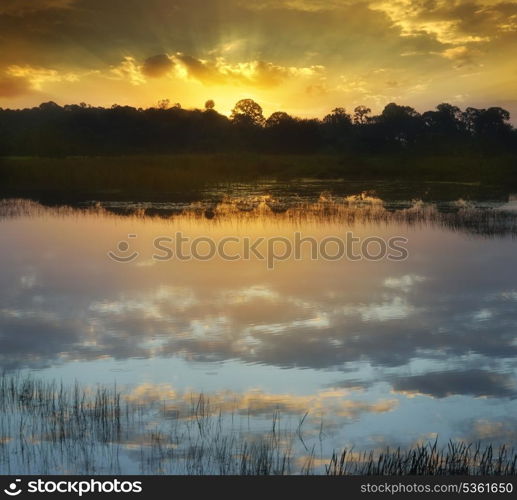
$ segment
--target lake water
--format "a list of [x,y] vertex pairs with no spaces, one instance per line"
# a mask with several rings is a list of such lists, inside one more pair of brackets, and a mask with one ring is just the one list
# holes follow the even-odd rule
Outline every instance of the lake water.
[[[321,462],[346,445],[359,450],[377,450],[389,446],[407,447],[438,438],[445,445],[449,439],[514,444],[517,431],[517,225],[514,199],[473,201],[451,200],[439,204],[408,199],[387,201],[371,192],[345,196],[317,183],[308,191],[279,194],[267,186],[235,187],[225,196],[208,196],[196,202],[154,203],[91,203],[76,207],[44,206],[29,200],[3,200],[0,204],[0,369],[8,374],[30,372],[33,377],[92,387],[117,384],[127,401],[162,405],[180,412],[202,393],[225,419],[236,418],[250,432],[268,427],[276,417],[293,433],[299,462],[310,451]],[[332,258],[339,248],[329,243],[327,258],[313,258],[311,244],[303,244],[299,254],[269,262],[252,255],[248,259],[202,258],[211,249],[206,239],[198,248],[199,258],[180,259],[154,247],[157,236],[173,240],[179,232],[191,240],[200,237],[217,242],[226,237],[234,238],[226,248],[228,254],[237,255],[245,239],[255,241],[276,238],[275,255],[283,253],[284,238],[293,242],[298,234],[320,243],[327,238],[346,240],[347,233],[362,242],[370,237],[402,241],[408,258]],[[136,440],[120,447],[119,471],[141,472],[141,455],[134,453]],[[27,471],[21,459],[10,465],[11,472]],[[165,411],[152,419],[168,425]],[[110,250],[115,257],[131,258],[124,264],[107,255]],[[80,466],[69,465],[67,470],[82,471]]]

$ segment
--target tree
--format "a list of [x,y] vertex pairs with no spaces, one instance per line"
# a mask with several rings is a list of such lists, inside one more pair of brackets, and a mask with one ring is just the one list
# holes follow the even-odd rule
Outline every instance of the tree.
[[285,112],[277,111],[272,114],[265,122],[266,127],[277,127],[283,125],[287,125],[293,123],[294,119],[290,115]]
[[423,121],[420,115],[414,108],[407,106],[401,106],[394,103],[391,103],[386,106],[381,114],[376,120],[380,126],[385,139],[396,145],[406,146],[416,141],[423,128]]
[[60,106],[53,101],[48,101],[50,102],[45,102],[40,104],[39,109],[42,111],[58,111],[62,108]]
[[232,111],[231,120],[236,124],[255,126],[263,126],[265,121],[262,108],[258,103],[251,99],[243,99],[238,101]]
[[168,99],[163,99],[157,102],[157,108],[161,110],[165,110],[169,108],[170,106],[170,100]]
[[350,116],[343,107],[337,107],[329,114],[324,117],[322,131],[326,141],[335,149],[341,151],[347,149],[349,142],[351,138],[350,133],[352,126],[352,121]]
[[359,125],[364,124],[368,122],[368,114],[371,113],[371,109],[363,105],[358,105],[354,110],[353,120],[354,124]]
[[458,107],[446,103],[442,103],[436,107],[436,110],[425,112],[422,116],[425,126],[434,134],[441,136],[451,136],[464,129],[464,125],[463,114]]
[[382,121],[389,122],[393,122],[393,123],[406,120],[420,116],[419,114],[414,108],[407,106],[400,106],[395,103],[391,103],[386,105],[381,115]]
[[347,126],[352,123],[350,115],[346,113],[346,109],[342,107],[338,107],[332,110],[331,114],[325,116],[323,120],[325,124],[332,125],[343,126],[343,125]]
[[434,151],[457,149],[464,145],[464,141],[467,137],[463,115],[460,109],[456,106],[446,103],[442,103],[437,106],[435,110],[427,111],[422,114],[422,120],[426,138],[427,144],[432,147]]
[[472,134],[477,135],[482,135],[486,133],[500,132],[508,128],[509,124],[510,114],[507,110],[499,107],[492,107],[488,109],[481,109],[470,107],[466,109],[466,110],[463,116],[467,127]]
[[344,108],[337,107],[323,119],[299,119],[281,111],[274,112],[265,120],[260,106],[250,98],[237,102],[232,114],[232,121],[212,108],[213,101],[207,101],[204,109],[182,109],[167,100],[147,109],[117,105],[107,108],[73,104],[44,103],[37,107],[17,110],[0,109],[0,155],[24,156],[115,155],[152,153],[157,154],[244,151],[305,154],[334,152],[346,155],[355,152],[378,153],[387,154],[405,149],[421,155],[427,152],[460,154],[473,151],[495,154],[517,153],[517,132],[510,123],[510,112],[497,106],[484,109],[469,107],[464,112],[454,105],[443,103],[421,115],[412,108],[391,103],[377,116],[368,116],[370,110],[364,106],[358,106],[351,117]]
[[213,110],[215,108],[215,104],[214,100],[207,100],[205,103],[205,110],[210,111],[208,110]]
[[462,113],[459,107],[452,105],[448,103],[441,103],[436,108],[438,112],[441,116],[445,117],[449,120],[454,121],[460,121],[462,117]]
[[510,118],[510,113],[505,109],[498,107],[491,107],[487,109],[480,109],[469,107],[464,111],[463,118],[467,129],[473,137],[479,138],[483,138],[485,145],[489,143],[493,144],[511,141],[512,135],[512,127],[509,122]]

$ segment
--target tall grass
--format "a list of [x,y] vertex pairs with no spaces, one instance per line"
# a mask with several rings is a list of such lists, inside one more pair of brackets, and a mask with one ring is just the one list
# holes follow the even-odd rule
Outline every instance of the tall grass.
[[159,474],[284,475],[288,474],[369,475],[451,475],[456,474],[517,475],[517,453],[504,446],[496,450],[492,446],[470,445],[460,442],[452,442],[445,448],[439,448],[437,442],[405,450],[399,449],[357,454],[352,449],[336,453],[326,460],[315,455],[315,447],[307,447],[300,433],[303,417],[296,430],[285,427],[279,414],[275,413],[269,423],[259,429],[244,425],[211,405],[209,399],[202,395],[193,396],[190,408],[183,414],[170,414],[158,405],[131,402],[115,386],[90,388],[21,376],[3,375],[0,379],[0,474],[113,474],[128,473]]

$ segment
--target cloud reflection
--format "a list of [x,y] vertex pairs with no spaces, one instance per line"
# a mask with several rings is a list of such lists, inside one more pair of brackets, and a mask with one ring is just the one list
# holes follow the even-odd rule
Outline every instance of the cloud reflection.
[[[150,267],[122,266],[106,261],[104,249],[112,245],[116,235],[139,232],[141,242],[151,235],[173,233],[175,227],[187,228],[193,235],[218,234],[288,234],[295,225],[318,238],[343,232],[342,221],[332,219],[326,224],[309,220],[293,222],[283,218],[257,217],[238,222],[230,216],[216,223],[205,219],[179,216],[169,220],[114,217],[101,212],[79,215],[40,210],[33,218],[23,214],[1,221],[6,239],[0,252],[3,262],[0,278],[0,364],[3,369],[46,368],[76,361],[180,358],[198,363],[235,360],[243,365],[348,373],[365,364],[376,373],[369,380],[355,376],[357,387],[370,387],[378,381],[388,382],[399,395],[423,394],[443,400],[452,395],[514,399],[517,346],[515,307],[517,269],[513,264],[516,243],[508,238],[493,239],[469,238],[460,233],[432,225],[409,226],[393,219],[386,228],[366,221],[357,222],[354,230],[361,234],[405,234],[410,238],[411,256],[407,262],[398,263],[297,261],[287,262],[270,274],[257,262],[166,263]],[[410,365],[421,364],[418,372],[407,375]]]

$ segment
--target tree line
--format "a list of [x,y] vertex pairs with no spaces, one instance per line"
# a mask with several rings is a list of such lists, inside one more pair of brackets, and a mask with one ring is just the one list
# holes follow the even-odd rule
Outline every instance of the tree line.
[[420,114],[412,107],[389,103],[379,115],[372,115],[371,109],[365,106],[358,106],[350,113],[343,108],[336,108],[322,119],[301,119],[278,110],[266,118],[260,105],[251,99],[243,99],[236,104],[230,117],[218,113],[212,100],[207,101],[204,109],[185,110],[178,104],[171,105],[168,100],[160,101],[157,106],[146,109],[115,105],[110,108],[96,107],[85,104],[60,106],[52,101],[30,109],[13,110],[0,108],[0,156],[46,156],[156,154],[247,151],[252,152],[309,154],[316,153],[360,153],[381,154],[404,151],[413,151],[420,154],[429,153],[517,153],[517,130],[510,124],[510,112],[497,106],[484,109],[469,107],[464,110],[444,102],[434,109]]

